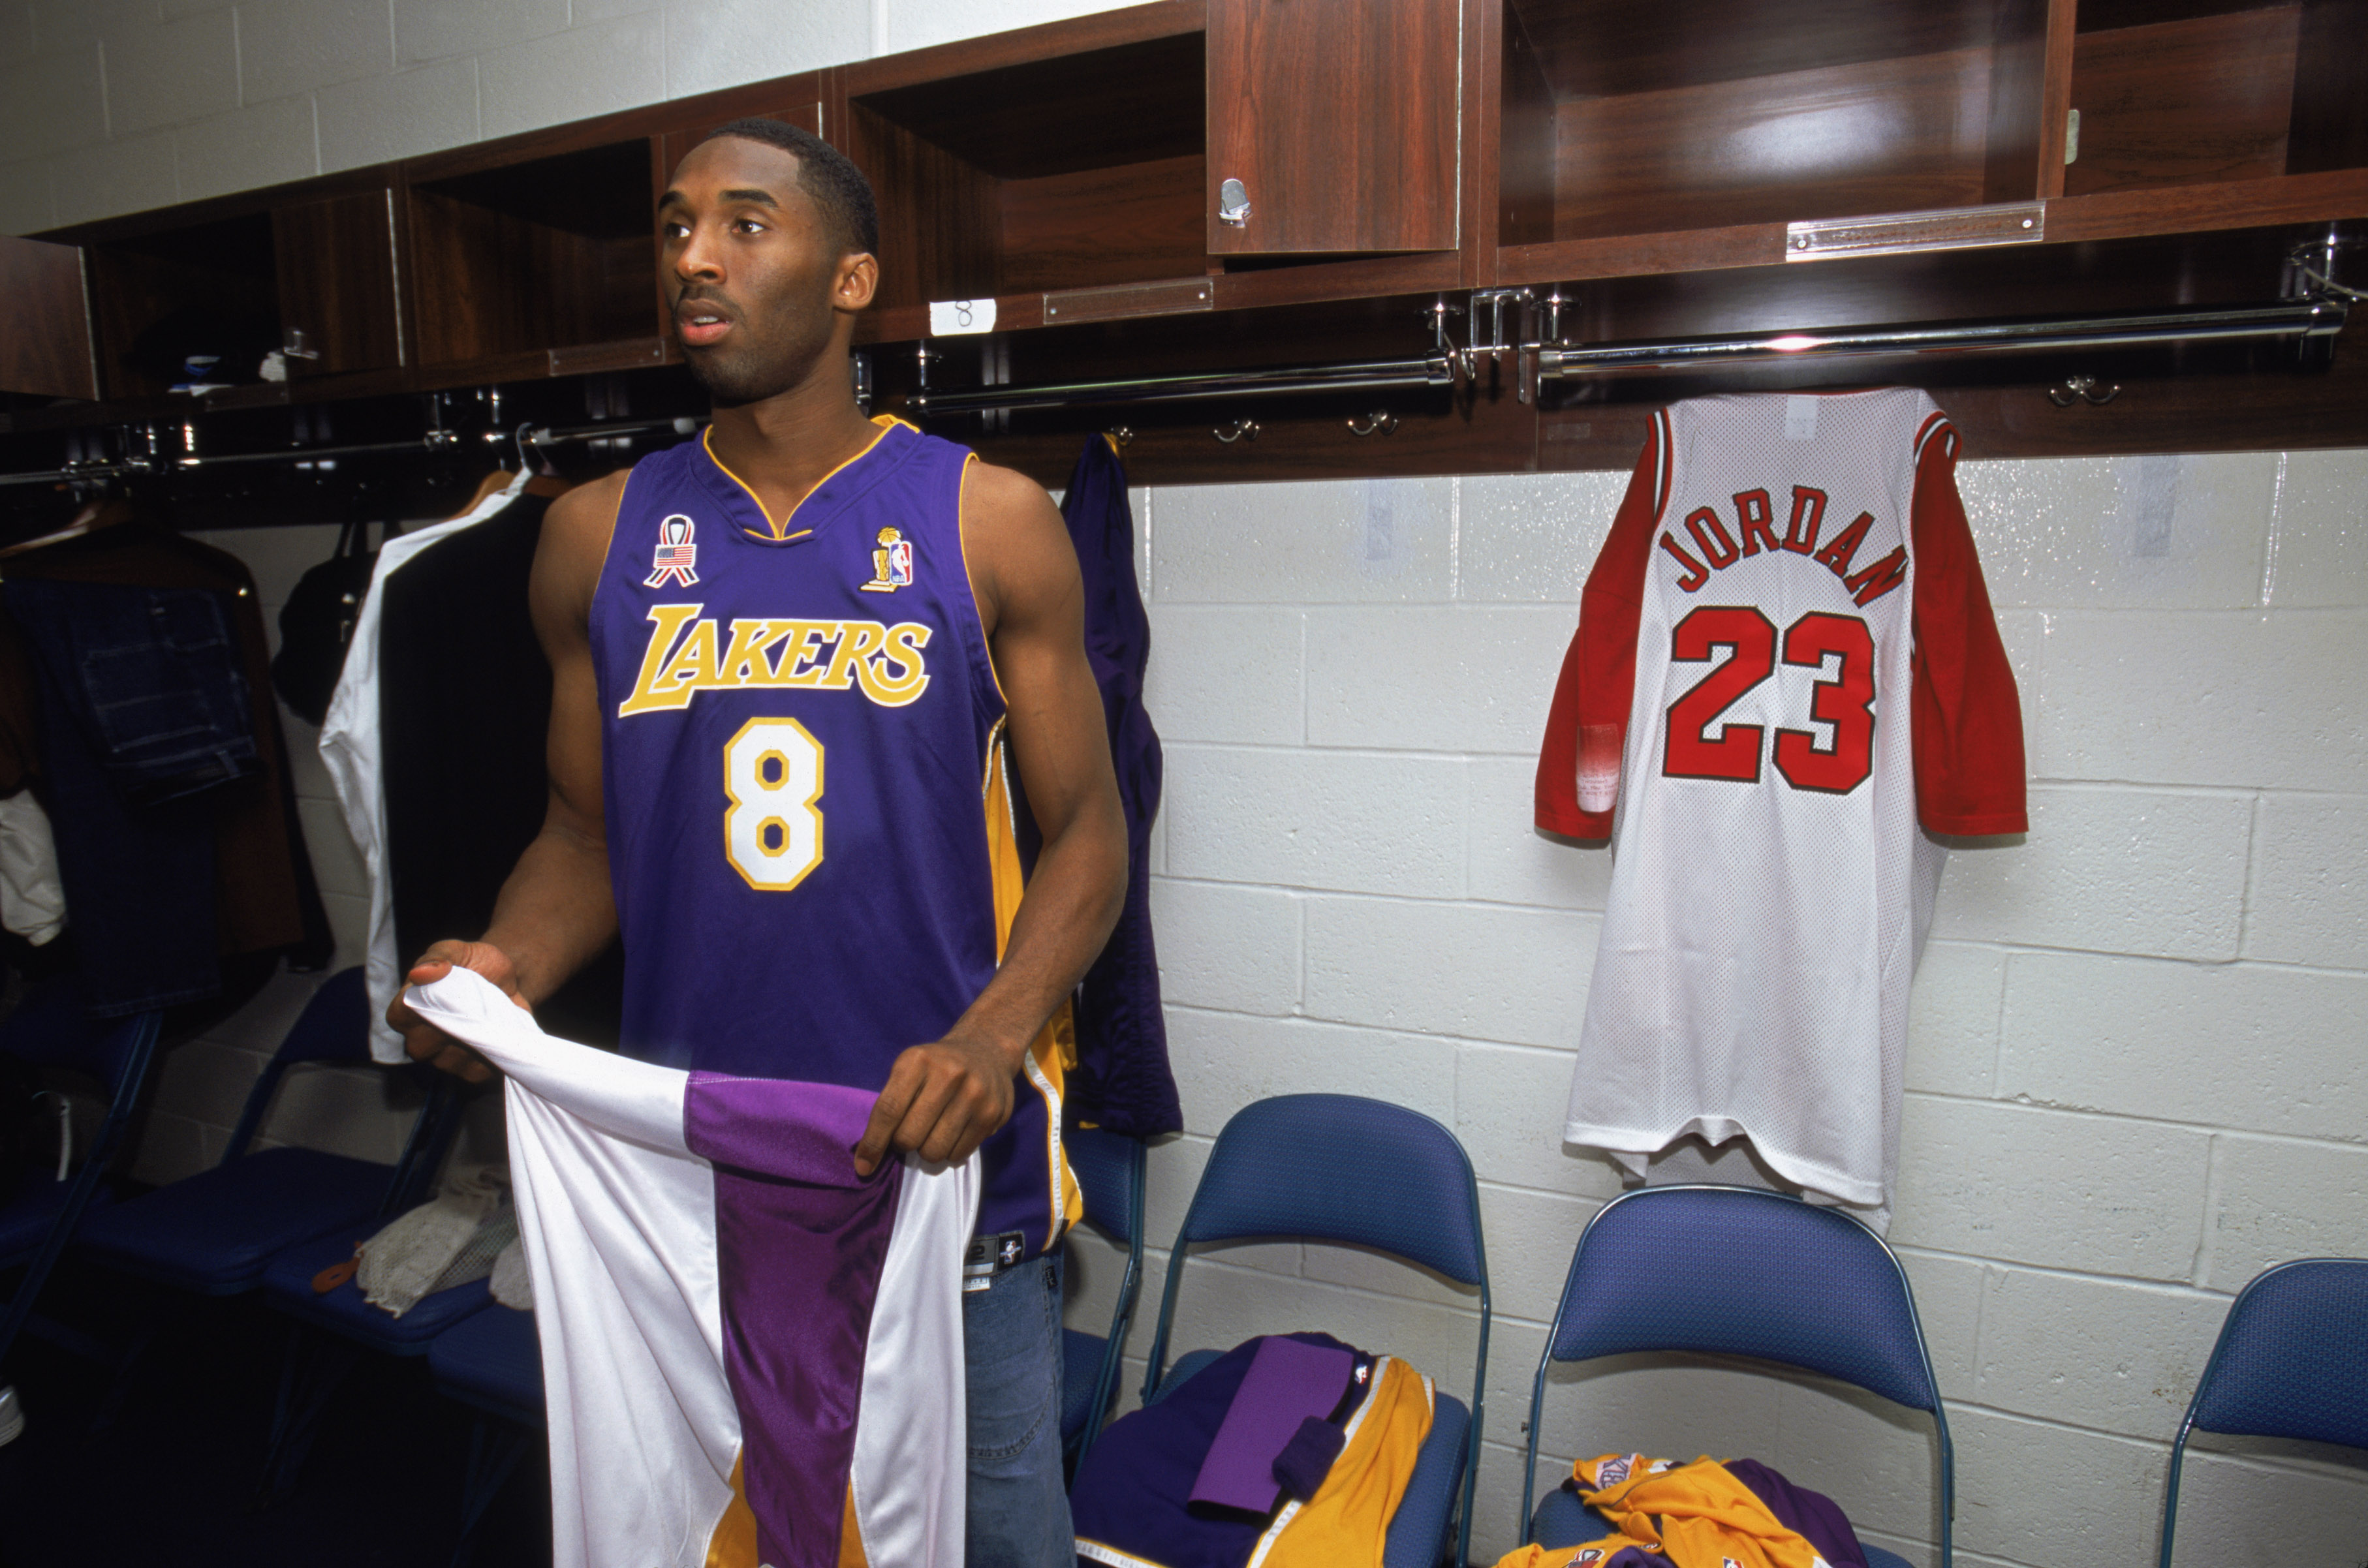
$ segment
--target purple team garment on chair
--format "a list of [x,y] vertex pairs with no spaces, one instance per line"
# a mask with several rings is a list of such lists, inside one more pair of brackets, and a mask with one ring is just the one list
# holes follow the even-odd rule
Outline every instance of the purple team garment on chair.
[[1842,1509],[1827,1496],[1792,1483],[1781,1473],[1752,1459],[1725,1460],[1724,1468],[1759,1497],[1779,1522],[1806,1539],[1831,1568],[1870,1568],[1864,1552]]
[[1338,1406],[1349,1383],[1354,1358],[1349,1351],[1274,1335],[1262,1340],[1208,1451],[1190,1497],[1191,1502],[1218,1504],[1264,1515],[1273,1508],[1281,1492],[1273,1465],[1307,1419],[1324,1420]]

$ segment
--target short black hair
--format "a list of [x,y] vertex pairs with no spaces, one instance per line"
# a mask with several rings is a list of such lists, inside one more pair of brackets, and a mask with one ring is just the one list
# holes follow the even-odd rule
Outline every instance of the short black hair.
[[779,120],[763,118],[744,118],[722,126],[703,140],[734,137],[769,144],[791,154],[799,163],[799,187],[814,201],[835,230],[843,252],[861,251],[877,255],[879,241],[877,204],[872,187],[861,171],[844,154],[811,131]]

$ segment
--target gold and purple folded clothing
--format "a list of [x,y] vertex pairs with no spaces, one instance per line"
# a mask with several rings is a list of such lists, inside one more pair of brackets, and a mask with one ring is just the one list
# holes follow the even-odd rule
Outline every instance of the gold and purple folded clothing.
[[1113,1422],[1081,1462],[1071,1494],[1077,1555],[1087,1562],[1121,1568],[1380,1568],[1387,1531],[1431,1424],[1434,1396],[1431,1381],[1399,1359],[1357,1350],[1318,1333],[1255,1338],[1221,1356],[1159,1402]]
[[1495,1568],[1868,1568],[1865,1555],[1843,1511],[1825,1495],[1796,1485],[1757,1460],[1700,1459],[1689,1464],[1632,1453],[1609,1454],[1579,1461],[1563,1489],[1574,1492],[1609,1533],[1574,1546],[1526,1546],[1499,1559]]

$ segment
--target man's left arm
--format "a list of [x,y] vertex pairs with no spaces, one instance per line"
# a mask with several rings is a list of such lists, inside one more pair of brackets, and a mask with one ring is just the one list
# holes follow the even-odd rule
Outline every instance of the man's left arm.
[[1011,751],[1042,843],[996,974],[942,1040],[907,1049],[897,1058],[854,1156],[857,1170],[867,1177],[889,1152],[916,1151],[933,1162],[961,1162],[1011,1116],[1019,1073],[1031,1041],[1105,946],[1123,904],[1128,870],[1124,820],[1112,768],[1101,701],[1083,642],[1083,590],[1077,561],[1062,519],[1044,490],[1018,473],[973,461],[964,479],[962,524],[972,585],[1006,704]]

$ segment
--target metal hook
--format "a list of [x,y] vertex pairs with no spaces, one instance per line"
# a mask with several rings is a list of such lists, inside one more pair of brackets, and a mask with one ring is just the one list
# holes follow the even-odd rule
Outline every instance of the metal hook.
[[2048,389],[2047,394],[2051,402],[2060,408],[2068,408],[2077,401],[2083,401],[2093,406],[2101,406],[2112,402],[2122,391],[2120,384],[2100,382],[2097,378],[2084,375],[2067,377],[2061,386]]
[[1212,432],[1220,442],[1230,444],[1242,440],[1255,440],[1260,428],[1255,421],[1247,418],[1239,418],[1227,425],[1215,427]]
[[1134,432],[1130,426],[1119,426],[1110,428],[1107,433],[1108,437],[1121,450],[1130,446],[1135,436]]
[[1385,410],[1376,410],[1367,415],[1362,425],[1354,417],[1346,420],[1347,426],[1352,435],[1361,437],[1393,433],[1399,422],[1395,414]]

